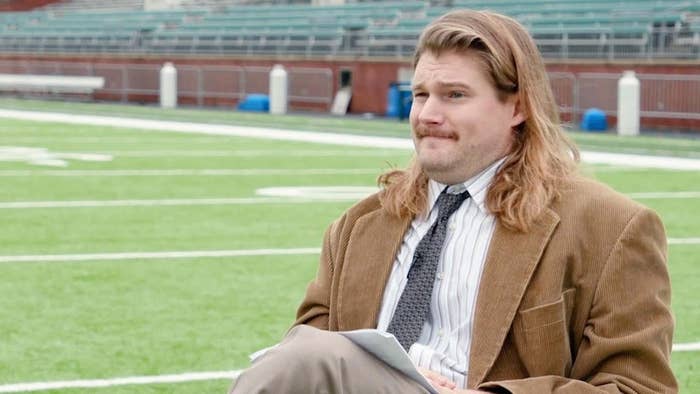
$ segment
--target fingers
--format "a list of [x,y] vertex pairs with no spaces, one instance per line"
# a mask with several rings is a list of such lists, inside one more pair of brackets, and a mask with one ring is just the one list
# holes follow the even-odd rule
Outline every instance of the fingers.
[[444,388],[452,390],[456,388],[456,383],[452,381],[440,374],[431,370],[419,367],[418,369],[420,373],[424,375],[433,385],[439,388]]

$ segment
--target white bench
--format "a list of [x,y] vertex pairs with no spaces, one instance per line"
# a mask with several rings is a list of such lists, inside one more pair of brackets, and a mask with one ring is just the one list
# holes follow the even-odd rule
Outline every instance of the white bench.
[[41,75],[19,74],[0,74],[0,91],[30,92],[69,93],[92,93],[94,90],[103,88],[105,83],[104,77],[84,76]]

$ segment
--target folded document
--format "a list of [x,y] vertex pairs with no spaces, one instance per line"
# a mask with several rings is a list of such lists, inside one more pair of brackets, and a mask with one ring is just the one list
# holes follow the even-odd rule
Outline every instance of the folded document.
[[438,392],[416,368],[408,354],[392,334],[372,329],[360,329],[362,330],[343,331],[337,333],[344,336],[388,365],[398,370],[417,382],[432,394],[438,394]]
[[[359,329],[361,330],[344,331],[336,332],[350,340],[358,346],[370,353],[388,365],[400,371],[413,380],[417,382],[432,394],[438,394],[438,392],[416,368],[409,356],[393,335],[385,332],[379,331],[375,329]],[[249,356],[252,363],[266,353],[278,346],[278,344],[270,347],[259,350]]]

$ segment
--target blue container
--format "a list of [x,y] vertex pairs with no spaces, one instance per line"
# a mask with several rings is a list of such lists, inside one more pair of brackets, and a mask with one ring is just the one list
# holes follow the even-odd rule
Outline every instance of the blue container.
[[399,119],[405,119],[409,117],[412,105],[413,98],[412,94],[412,90],[410,84],[403,84],[399,86],[400,110],[399,115]]
[[402,82],[393,82],[390,83],[387,95],[387,107],[386,116],[395,118],[404,119],[409,117],[412,101],[412,93],[410,83]]
[[607,123],[606,114],[601,109],[595,108],[590,108],[584,112],[583,118],[581,124],[581,129],[587,131],[603,131],[607,130]]
[[245,97],[245,99],[238,104],[237,108],[244,111],[265,112],[269,112],[269,96],[264,94],[250,94]]
[[400,100],[398,84],[394,82],[389,85],[389,88],[387,94],[387,106],[386,117],[392,117],[396,118],[399,114],[399,108]]

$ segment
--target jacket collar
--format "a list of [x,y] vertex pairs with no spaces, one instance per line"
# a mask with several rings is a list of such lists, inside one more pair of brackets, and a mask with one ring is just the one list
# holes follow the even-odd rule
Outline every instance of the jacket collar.
[[391,215],[383,209],[378,209],[367,214],[358,219],[350,234],[344,258],[344,265],[339,278],[337,302],[337,311],[338,330],[350,330],[364,328],[376,327],[379,311],[382,301],[384,289],[392,268],[395,257],[403,240],[403,236],[411,222],[411,218],[399,218]]

